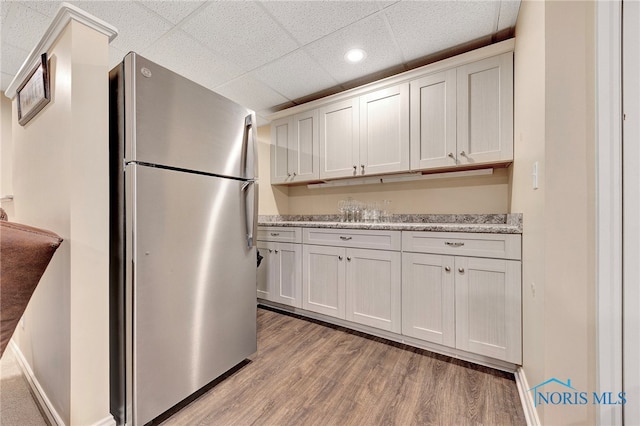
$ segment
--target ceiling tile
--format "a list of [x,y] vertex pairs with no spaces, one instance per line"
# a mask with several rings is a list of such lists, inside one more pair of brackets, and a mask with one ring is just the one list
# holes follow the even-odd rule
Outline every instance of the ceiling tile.
[[493,33],[497,25],[497,18],[499,7],[499,3],[495,1],[464,1],[460,2],[446,1],[437,1],[433,2],[398,2],[384,11],[398,44],[402,50],[405,60],[409,61],[424,56],[428,53],[434,53]]
[[379,11],[378,1],[320,1],[298,2],[286,2],[275,1],[261,3],[301,45],[307,44],[368,16]]
[[245,75],[215,88],[214,91],[233,100],[238,103],[255,111],[263,110],[270,107],[288,102],[288,99],[279,94],[263,83],[248,75]]
[[40,1],[29,0],[31,1],[21,1],[21,3],[27,7],[32,9],[48,17],[53,18],[56,14],[59,8],[63,1],[52,0],[48,0]]
[[290,99],[297,99],[323,90],[338,85],[338,82],[335,80],[310,57],[307,53],[299,49],[256,70],[253,74],[258,79],[277,91]]
[[152,10],[156,13],[174,24],[177,24],[199,7],[205,2],[203,1],[159,1],[140,1],[139,3]]
[[2,53],[1,57],[2,63],[2,71],[6,73],[15,75],[19,71],[29,54],[29,51],[20,49],[16,47],[9,45],[4,45],[2,48]]
[[109,68],[111,69],[121,62],[123,62],[122,61],[124,57],[128,52],[118,49],[113,46],[109,45]]
[[499,18],[498,21],[497,31],[512,27],[515,27],[520,6],[520,0],[504,0],[500,2]]
[[240,66],[246,71],[252,70],[294,50],[298,47],[296,43],[260,6],[253,2],[221,1],[223,2],[213,2],[181,26],[184,30],[202,42],[213,51],[222,55],[228,60]]
[[50,23],[50,18],[46,16],[36,12],[20,3],[16,2],[12,2],[9,7],[1,32],[2,36],[2,45],[9,44],[29,52],[40,40]]
[[151,47],[141,52],[143,56],[200,84],[207,87],[214,87],[240,76],[243,72],[240,68],[213,53],[186,33],[177,30],[165,36]]
[[[340,82],[345,82],[395,66],[403,62],[403,58],[387,28],[384,18],[378,14],[360,21],[350,26],[312,43],[303,48],[330,73],[333,78]],[[356,47],[364,50],[368,53],[366,59],[356,64],[347,63],[344,59],[345,51]]]
[[15,75],[7,74],[9,73],[2,72],[0,78],[0,85],[1,87],[0,91],[5,92],[8,87],[15,77]]
[[118,49],[127,51],[141,51],[148,47],[165,33],[171,29],[171,25],[154,13],[139,4],[134,2],[124,1],[115,2],[111,1],[80,1],[73,4],[114,26],[118,29],[118,36],[113,40],[111,44]]

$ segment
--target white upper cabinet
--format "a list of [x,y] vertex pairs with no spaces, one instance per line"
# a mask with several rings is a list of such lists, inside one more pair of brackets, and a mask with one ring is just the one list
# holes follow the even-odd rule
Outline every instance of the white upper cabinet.
[[[454,57],[325,99],[320,99],[309,104],[309,110],[272,121],[271,183],[291,183],[416,171],[468,169],[478,166],[505,165],[513,160],[513,52],[498,44]],[[304,107],[295,107],[298,112]]]
[[513,160],[513,56],[511,52],[498,56],[489,58],[458,67],[457,72],[457,150],[456,157],[459,165],[505,161]]
[[312,181],[319,179],[319,150],[318,127],[318,110],[311,110],[272,122],[271,168],[271,183],[292,183]]
[[406,83],[374,92],[360,97],[360,161],[358,173],[362,175],[401,172],[409,169],[409,85]]
[[288,182],[291,173],[288,167],[289,147],[293,144],[292,140],[293,136],[293,117],[286,117],[281,119],[273,121],[271,125],[271,144],[270,148],[271,162],[271,183],[275,184]]
[[504,163],[513,159],[513,56],[511,52],[474,62],[452,69],[429,75],[411,82],[411,170],[465,166],[477,164]]
[[330,104],[319,109],[320,166],[320,179],[356,176],[358,171],[359,159],[359,100],[356,98]]
[[456,69],[451,69],[423,77],[410,83],[411,109],[411,169],[415,170],[451,166],[455,165],[456,141]]

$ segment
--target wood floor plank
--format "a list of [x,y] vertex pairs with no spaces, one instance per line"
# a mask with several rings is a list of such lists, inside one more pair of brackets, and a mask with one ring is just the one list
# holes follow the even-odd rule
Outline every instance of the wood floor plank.
[[251,361],[162,422],[161,425],[306,425],[465,425],[526,425],[513,375],[425,351],[316,321],[260,308],[258,312],[258,352]]

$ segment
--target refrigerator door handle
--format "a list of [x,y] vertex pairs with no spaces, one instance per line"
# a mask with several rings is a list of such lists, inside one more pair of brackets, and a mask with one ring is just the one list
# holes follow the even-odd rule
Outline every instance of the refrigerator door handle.
[[255,121],[255,117],[253,113],[245,116],[242,154],[241,161],[241,165],[245,178],[249,179],[253,179],[258,176],[257,165],[257,153],[255,129],[254,123]]
[[[241,188],[243,195],[246,226],[247,233],[246,235],[248,248],[255,246],[255,237],[257,230],[257,180],[251,179],[244,182]],[[253,191],[249,190],[253,184]]]

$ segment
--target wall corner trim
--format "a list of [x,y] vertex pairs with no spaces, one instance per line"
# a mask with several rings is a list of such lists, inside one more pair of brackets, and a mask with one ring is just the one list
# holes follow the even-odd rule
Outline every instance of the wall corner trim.
[[56,15],[49,26],[41,39],[31,52],[10,84],[5,92],[5,96],[12,100],[15,98],[18,87],[28,76],[40,59],[41,54],[48,51],[62,32],[71,21],[74,20],[87,26],[107,36],[110,42],[117,36],[118,32],[115,27],[75,6],[65,2],[61,4]]
[[533,400],[529,391],[530,390],[523,367],[519,367],[514,374],[518,391],[521,400],[526,422],[528,426],[540,426],[540,421]]

